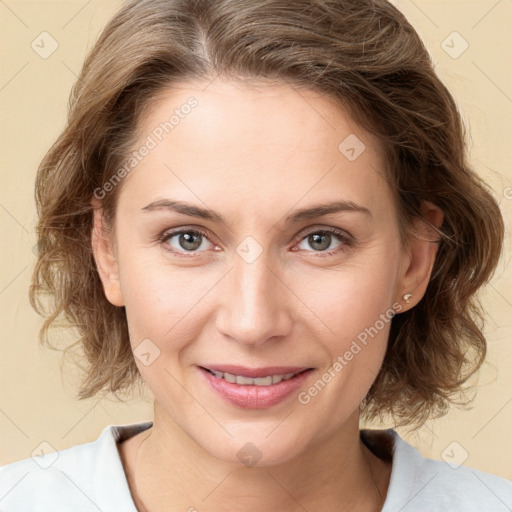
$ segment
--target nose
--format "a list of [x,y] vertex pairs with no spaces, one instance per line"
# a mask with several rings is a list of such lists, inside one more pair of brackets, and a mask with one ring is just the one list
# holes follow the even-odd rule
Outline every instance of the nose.
[[222,295],[216,321],[218,331],[239,343],[249,346],[259,346],[272,339],[289,335],[291,331],[293,323],[291,308],[293,304],[291,299],[292,293],[278,270],[269,266],[270,262],[264,251],[255,261],[249,263],[237,254],[234,255],[233,268],[226,277],[224,284],[219,291]]

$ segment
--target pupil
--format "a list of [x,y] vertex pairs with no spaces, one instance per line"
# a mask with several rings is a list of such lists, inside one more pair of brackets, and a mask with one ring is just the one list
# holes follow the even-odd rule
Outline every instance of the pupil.
[[[320,246],[317,245],[316,248],[312,243],[312,247],[313,247],[317,249],[324,250],[329,247],[330,243],[330,235],[326,234],[321,235],[317,234],[314,234],[309,237],[310,241],[310,243],[312,242],[315,244],[320,244]],[[323,243],[321,243],[322,238],[323,239]]]
[[[182,233],[179,238],[180,246],[184,249],[189,250],[193,250],[198,248],[201,244],[200,238],[202,235],[187,233]],[[192,240],[195,239],[195,241]]]

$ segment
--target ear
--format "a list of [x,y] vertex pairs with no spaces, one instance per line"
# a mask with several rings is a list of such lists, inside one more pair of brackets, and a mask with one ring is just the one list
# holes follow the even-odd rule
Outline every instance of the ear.
[[[419,302],[424,295],[428,285],[438,248],[439,244],[439,235],[429,226],[423,220],[424,218],[439,229],[444,219],[444,215],[441,209],[432,203],[424,200],[421,209],[423,219],[417,218],[414,223],[413,231],[408,250],[404,251],[404,262],[402,268],[402,276],[398,283],[399,301],[402,305],[402,312],[412,308]],[[407,304],[402,298],[404,294],[412,294]]]
[[119,307],[124,306],[124,301],[120,285],[118,264],[111,238],[107,233],[105,229],[103,214],[103,209],[98,201],[94,198],[92,202],[93,208],[93,225],[91,239],[93,254],[106,297],[111,304]]

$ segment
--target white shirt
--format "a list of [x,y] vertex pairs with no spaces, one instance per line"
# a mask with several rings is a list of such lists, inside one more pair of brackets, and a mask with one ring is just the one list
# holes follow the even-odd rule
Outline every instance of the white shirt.
[[[0,512],[137,512],[131,495],[118,450],[117,443],[151,427],[152,421],[127,425],[108,425],[95,441],[74,446],[60,451],[28,458],[0,467]],[[395,430],[360,430],[361,438],[372,451],[385,450],[386,445],[393,448],[392,470],[386,500],[381,512],[512,512],[512,481],[464,466],[452,467],[447,463],[423,457],[418,450],[401,438]]]

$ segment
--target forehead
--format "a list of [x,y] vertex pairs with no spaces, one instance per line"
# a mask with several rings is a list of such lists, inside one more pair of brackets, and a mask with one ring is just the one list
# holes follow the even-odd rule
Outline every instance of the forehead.
[[291,207],[304,199],[345,199],[380,207],[389,206],[390,195],[384,178],[383,161],[377,139],[357,125],[345,108],[317,91],[283,84],[228,82],[217,79],[212,82],[177,84],[161,93],[146,112],[138,127],[138,139],[135,151],[140,153],[143,146],[150,147],[125,180],[123,194],[138,204],[160,196],[180,194],[191,200],[206,199],[214,201],[219,208],[231,205],[262,210]]

